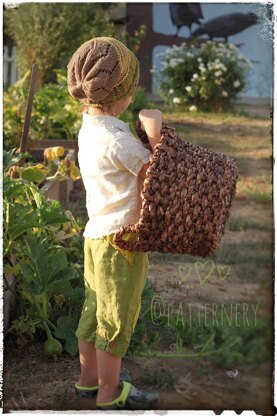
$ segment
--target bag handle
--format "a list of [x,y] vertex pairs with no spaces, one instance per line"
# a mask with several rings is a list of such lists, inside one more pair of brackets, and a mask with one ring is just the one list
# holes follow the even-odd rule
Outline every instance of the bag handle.
[[114,241],[116,245],[117,245],[121,248],[128,251],[141,251],[143,244],[142,242],[138,241],[127,241],[123,239],[123,235],[127,234],[128,233],[133,233],[137,234],[138,230],[138,224],[129,224],[131,225],[121,226],[119,230],[119,231],[115,233],[114,237]]
[[135,129],[138,137],[141,142],[145,148],[146,148],[152,152],[153,152],[152,147],[149,141],[148,137],[146,133],[142,128],[142,126],[140,120],[137,120],[135,125]]

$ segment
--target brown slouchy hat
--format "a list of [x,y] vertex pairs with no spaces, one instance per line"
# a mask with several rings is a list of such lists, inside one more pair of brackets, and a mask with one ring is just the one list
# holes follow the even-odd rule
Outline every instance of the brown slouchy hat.
[[126,47],[123,43],[113,38],[107,37],[98,37],[88,41],[81,45],[73,55],[68,65],[68,70],[67,79],[69,92],[74,98],[78,99],[84,103],[101,107],[101,106],[115,102],[121,98],[132,94],[138,83],[139,73],[139,63],[133,52]]

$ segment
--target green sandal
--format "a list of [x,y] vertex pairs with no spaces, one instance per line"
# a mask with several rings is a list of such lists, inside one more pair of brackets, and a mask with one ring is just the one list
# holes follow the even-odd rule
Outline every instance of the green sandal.
[[98,386],[88,387],[84,387],[80,386],[77,384],[76,383],[74,387],[75,391],[75,395],[80,398],[92,398],[96,396],[98,392]]
[[121,381],[122,391],[120,396],[116,399],[112,401],[104,403],[96,403],[96,407],[100,410],[144,410],[153,408],[156,404],[158,399],[158,393],[152,391],[142,390],[137,389],[136,387],[125,381]]
[[[84,387],[80,386],[76,383],[74,387],[75,393],[75,395],[79,398],[93,398],[97,395],[99,386],[88,387]],[[126,373],[121,373],[120,376],[120,381],[129,381],[131,380],[130,376]]]

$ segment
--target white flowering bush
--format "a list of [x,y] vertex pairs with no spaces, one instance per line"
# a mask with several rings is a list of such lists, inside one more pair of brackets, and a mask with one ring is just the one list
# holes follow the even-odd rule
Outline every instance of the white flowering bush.
[[174,46],[163,53],[158,55],[162,62],[163,66],[160,73],[160,78],[158,91],[168,105],[179,106],[181,105],[191,111],[203,110],[204,111],[218,111],[230,109],[235,98],[245,87],[247,74],[251,66],[250,61],[242,55],[234,45],[226,43],[220,43],[212,41],[208,41],[200,45],[195,43],[189,45],[184,43],[180,46]]

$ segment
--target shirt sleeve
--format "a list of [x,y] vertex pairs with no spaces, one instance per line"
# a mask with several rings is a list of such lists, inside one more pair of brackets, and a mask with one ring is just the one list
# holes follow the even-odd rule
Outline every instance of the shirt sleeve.
[[152,153],[142,145],[142,143],[136,137],[131,134],[122,133],[122,134],[117,135],[117,138],[113,154],[113,164],[120,170],[128,170],[137,177],[139,173],[144,164],[147,164],[150,160]]

